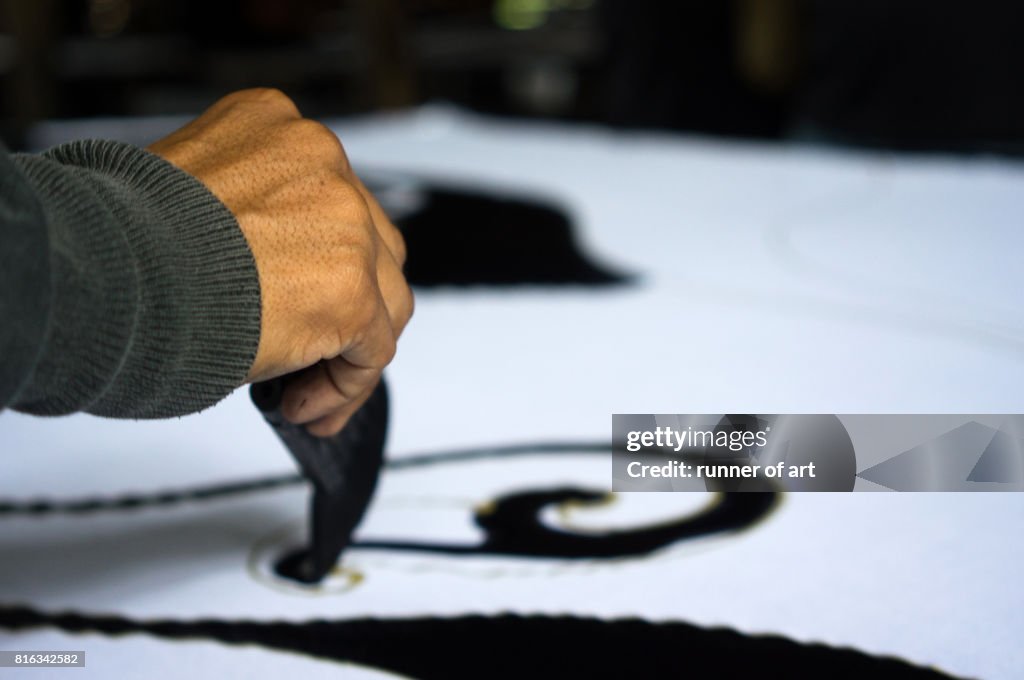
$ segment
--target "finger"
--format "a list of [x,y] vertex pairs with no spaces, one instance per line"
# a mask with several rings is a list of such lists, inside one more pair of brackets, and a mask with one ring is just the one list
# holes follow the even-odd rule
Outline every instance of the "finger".
[[394,355],[394,334],[385,313],[378,313],[367,327],[360,342],[347,349],[341,356],[319,362],[315,368],[295,380],[286,391],[284,416],[291,421],[298,424],[311,422],[341,408],[365,398],[365,393],[376,384],[384,367]]
[[327,374],[335,391],[330,397],[326,397],[317,404],[318,415],[307,427],[309,432],[317,436],[326,436],[337,432],[366,400],[380,379],[382,372],[378,369],[354,367],[341,357],[326,362]]
[[[378,312],[366,327],[361,337],[338,357],[328,360],[323,364],[336,394],[321,397],[309,406],[310,411],[321,413],[325,407],[334,412],[310,423],[307,427],[308,431],[317,436],[326,436],[338,431],[361,404],[369,397],[370,393],[379,380],[384,367],[391,361],[395,352],[395,335],[388,316]],[[381,312],[385,311],[383,300],[379,300]]]
[[399,270],[404,266],[407,254],[405,241],[401,233],[391,221],[374,196],[366,187],[355,173],[351,171],[349,179],[361,194],[369,209],[375,227],[385,246],[397,263]]
[[378,264],[377,271],[378,283],[384,303],[387,309],[393,332],[396,337],[400,335],[413,315],[414,309],[414,296],[398,264],[390,253],[381,247],[378,252]]
[[[361,368],[381,370],[393,359],[396,348],[396,336],[391,324],[386,304],[381,295],[378,282],[375,292],[376,300],[366,300],[366,304],[375,304],[373,314],[354,335],[350,344],[342,349],[339,356],[355,367]],[[340,377],[335,371],[336,363],[333,359],[327,363],[335,379]]]
[[361,398],[322,417],[307,426],[307,431],[311,434],[318,437],[326,437],[335,435],[346,425],[351,418],[372,394],[375,383]]
[[282,396],[281,411],[285,418],[292,423],[301,424],[311,422],[341,404],[344,400],[337,392],[327,372],[326,362],[321,361],[301,371],[289,379]]
[[[364,393],[375,385],[380,375],[380,370],[354,367],[343,359],[338,358],[328,361],[323,361],[311,367],[289,383],[282,400],[282,413],[286,419],[295,424],[304,424],[313,422],[350,404],[358,402],[364,397]],[[336,365],[331,369],[332,362]]]

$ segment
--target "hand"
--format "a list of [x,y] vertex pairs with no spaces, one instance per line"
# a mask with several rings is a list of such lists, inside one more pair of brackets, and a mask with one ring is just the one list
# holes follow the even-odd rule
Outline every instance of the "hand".
[[233,212],[253,252],[260,281],[262,306],[261,337],[248,379],[255,382],[306,368],[287,386],[282,403],[283,415],[294,423],[305,423],[312,435],[327,436],[336,433],[367,398],[395,353],[397,339],[413,313],[413,297],[401,270],[405,259],[405,241],[355,174],[337,137],[323,125],[302,117],[293,103],[277,90],[240,91],[223,98],[191,123],[148,148],[197,178]]

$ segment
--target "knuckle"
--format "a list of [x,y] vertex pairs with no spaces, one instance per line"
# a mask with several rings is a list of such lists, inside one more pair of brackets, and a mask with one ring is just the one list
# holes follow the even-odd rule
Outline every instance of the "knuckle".
[[[342,182],[342,188],[339,192],[339,200],[348,214],[348,219],[358,225],[373,225],[372,214],[366,201],[360,192],[350,184]],[[367,250],[375,251],[376,245],[372,232],[366,230],[365,235]]]
[[254,88],[251,92],[254,100],[285,110],[293,111],[298,114],[298,109],[292,100],[283,92],[276,88]]
[[[322,198],[335,217],[344,223],[359,228],[372,224],[372,214],[365,200],[355,187],[338,177],[332,177],[323,188]],[[373,251],[375,247],[372,236],[367,229],[359,229],[357,233],[361,249],[367,251]]]
[[234,116],[243,116],[252,124],[264,125],[271,124],[279,124],[283,122],[299,118],[301,114],[290,98],[279,90],[268,88],[255,88],[234,92],[224,97],[215,104],[213,108]]
[[352,337],[357,340],[362,340],[372,326],[377,314],[375,307],[364,299],[358,303],[351,306],[351,322],[354,327]]
[[397,262],[400,267],[404,266],[407,258],[407,247],[404,237],[397,228],[393,228],[393,253]]
[[308,118],[303,118],[296,121],[292,124],[292,130],[295,134],[313,141],[322,142],[336,139],[334,135],[328,128],[318,121]]
[[414,316],[416,304],[415,296],[410,286],[407,283],[404,288],[404,294],[402,304],[402,316],[403,326]]
[[218,102],[220,104],[231,104],[248,101],[253,98],[253,90],[248,89],[244,90],[240,90],[232,92],[222,97]]
[[348,160],[340,140],[332,130],[320,122],[306,118],[302,118],[292,123],[290,130],[296,141],[306,147],[318,158],[330,164],[344,168],[348,168]]
[[[367,203],[361,194],[353,188],[352,191],[351,201],[352,219],[363,225],[372,225],[373,221],[372,214]],[[368,233],[371,238],[368,238],[372,250],[376,251],[376,239],[372,238],[372,235]]]
[[346,176],[353,175],[354,173],[351,163],[343,144],[340,138],[332,131],[326,128],[327,129],[336,147],[338,154],[337,162],[338,162],[341,173]]
[[290,98],[281,91],[275,88],[250,88],[233,92],[225,96],[221,101],[231,103],[261,103],[279,106],[289,106],[294,107],[294,104]]
[[379,350],[379,356],[382,368],[392,362],[397,352],[397,341],[393,334],[383,341]]
[[370,326],[379,314],[380,298],[379,289],[373,273],[373,266],[360,261],[353,272],[351,284],[346,295],[346,303],[350,306],[353,324],[360,329],[365,329]]
[[380,288],[376,276],[376,267],[368,258],[361,269],[358,288],[360,299],[365,300],[368,308],[370,311],[369,317],[373,318],[380,315],[383,308],[383,301]]
[[373,349],[373,368],[382,371],[395,357],[397,350],[397,338],[395,334],[391,332],[376,339]]

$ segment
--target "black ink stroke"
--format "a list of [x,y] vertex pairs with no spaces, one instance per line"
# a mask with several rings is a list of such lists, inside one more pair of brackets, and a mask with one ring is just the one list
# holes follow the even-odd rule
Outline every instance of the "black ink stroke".
[[550,527],[541,522],[540,514],[546,507],[573,502],[584,503],[602,500],[607,493],[568,487],[549,490],[529,491],[503,495],[474,514],[475,523],[485,531],[483,543],[476,545],[375,541],[367,540],[355,543],[359,548],[438,553],[449,555],[493,555],[555,559],[573,559],[594,560],[645,556],[684,540],[748,527],[769,514],[777,502],[776,493],[721,493],[710,507],[694,516],[641,527],[606,532],[576,533]]
[[[779,502],[780,494],[772,492],[756,493],[717,493],[715,501],[700,513],[648,526],[605,532],[575,533],[546,526],[539,517],[545,507],[572,502],[591,502],[606,497],[607,491],[567,487],[557,489],[534,489],[514,491],[501,495],[474,513],[474,522],[484,530],[485,539],[477,545],[463,545],[406,541],[354,541],[352,547],[357,548],[451,555],[496,555],[556,559],[606,559],[644,556],[681,541],[748,528],[769,515]],[[242,482],[105,499],[84,499],[61,502],[40,500],[21,503],[0,502],[0,519],[5,515],[79,514],[124,511],[189,502],[205,501],[304,483],[300,475],[284,475]],[[610,455],[607,442],[541,442],[495,447],[436,452],[409,456],[385,462],[385,469],[391,472],[472,461],[536,455]]]
[[[594,262],[583,253],[575,236],[572,222],[566,212],[556,205],[543,203],[533,198],[515,197],[431,183],[416,187],[418,210],[395,215],[395,222],[403,233],[409,254],[404,270],[410,285],[423,288],[446,286],[478,286],[497,287],[530,285],[555,286],[611,286],[629,283],[630,278]],[[378,193],[387,211],[389,194],[386,188]]]
[[[70,632],[95,632],[113,636],[140,633],[162,638],[211,640],[229,644],[254,644],[329,660],[360,664],[417,678],[434,679],[552,677],[666,677],[851,678],[874,677],[937,680],[951,677],[938,671],[920,668],[898,659],[874,657],[858,651],[796,642],[779,636],[749,636],[732,630],[700,628],[691,624],[549,616],[466,616],[450,618],[358,619],[294,623],[217,620],[145,621],[72,613],[54,614],[23,607],[0,606],[0,627],[15,631],[47,626]],[[607,492],[567,487],[558,489],[516,491],[500,496],[473,517],[486,533],[483,542],[476,546],[364,541],[354,545],[362,548],[442,554],[452,556],[482,554],[545,559],[593,559],[643,556],[678,542],[712,534],[748,528],[771,513],[781,493],[716,493],[716,502],[694,515],[650,526],[593,534],[576,534],[546,527],[539,518],[543,508],[553,504],[597,501]],[[0,516],[119,512],[191,502],[201,502],[296,485],[305,481],[297,475],[283,475],[242,482],[116,498],[0,504]],[[385,465],[391,472],[472,461],[531,455],[609,455],[607,442],[541,443],[435,452],[392,460]]]
[[27,501],[0,501],[0,518],[6,515],[41,516],[58,514],[71,515],[86,515],[94,513],[128,511],[146,508],[173,506],[188,502],[199,502],[299,485],[305,481],[299,474],[285,474],[255,479],[196,487],[187,489],[167,490],[150,493],[126,494],[114,497],[95,497],[67,500],[57,500],[39,499]]
[[542,678],[756,678],[760,679],[827,678],[834,679],[891,678],[899,680],[949,680],[952,676],[895,658],[873,656],[852,649],[801,643],[779,636],[754,636],[723,628],[704,628],[681,622],[658,623],[635,619],[606,620],[564,616],[467,616],[440,618],[319,620],[299,623],[205,620],[189,621],[136,621],[119,617],[45,613],[29,608],[0,606],[0,628],[23,630],[47,626],[71,633],[93,632],[113,636],[141,633],[160,638],[213,640],[229,644],[250,644],[342,662],[355,663],[423,680],[458,680]]

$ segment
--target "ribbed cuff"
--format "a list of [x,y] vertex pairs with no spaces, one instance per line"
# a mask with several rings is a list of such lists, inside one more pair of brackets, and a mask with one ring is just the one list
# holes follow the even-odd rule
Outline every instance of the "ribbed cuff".
[[[51,325],[58,336],[73,333],[79,337],[58,339],[58,346],[81,340],[87,351],[78,357],[89,373],[107,381],[85,404],[64,404],[96,414],[118,417],[155,418],[187,414],[211,406],[243,382],[258,348],[260,323],[260,291],[255,261],[233,215],[201,182],[157,156],[130,145],[106,141],[80,141],[56,147],[44,155],[91,189],[111,215],[130,258],[111,264],[122,271],[102,273],[108,290],[121,277],[124,288],[103,303],[116,327],[98,318],[83,337],[82,318],[53,318]],[[111,356],[121,352],[115,366],[108,365]]]
[[31,376],[45,340],[51,300],[49,242],[43,210],[31,186],[0,143],[0,269],[0,395],[0,410],[17,400],[20,392]]

